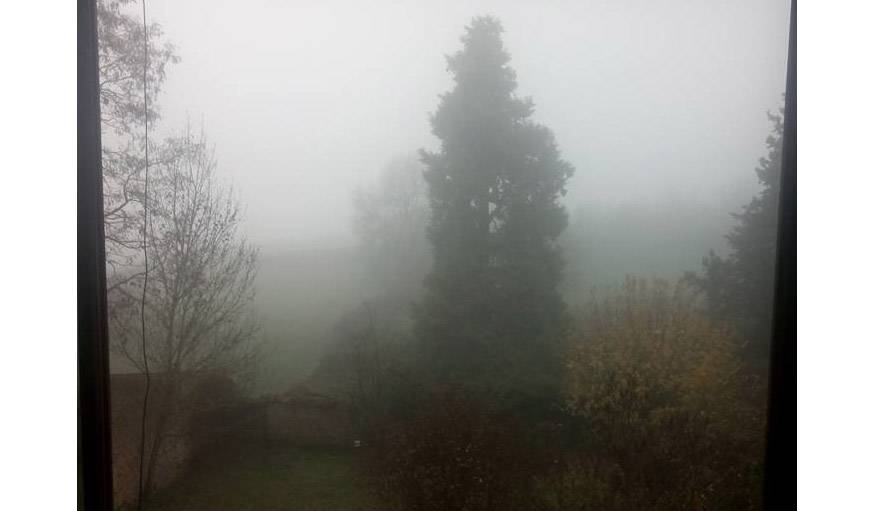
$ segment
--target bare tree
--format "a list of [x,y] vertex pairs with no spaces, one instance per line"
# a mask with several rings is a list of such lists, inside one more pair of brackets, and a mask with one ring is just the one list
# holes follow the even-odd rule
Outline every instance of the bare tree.
[[[230,189],[222,188],[215,176],[216,160],[202,133],[195,138],[189,130],[184,136],[166,140],[163,162],[152,169],[152,190],[149,197],[149,219],[146,237],[150,271],[145,304],[148,344],[148,362],[152,370],[170,373],[207,370],[240,371],[249,356],[249,344],[255,337],[256,325],[250,314],[257,264],[257,250],[241,237],[238,230],[241,219],[240,207]],[[140,324],[127,316],[140,314],[128,308],[128,312],[115,317],[118,350],[137,368],[143,369]],[[120,298],[139,302],[138,285],[130,284],[119,289]]]
[[421,288],[422,280],[430,264],[429,246],[425,236],[425,230],[428,218],[428,207],[422,165],[412,156],[394,158],[383,170],[377,183],[369,187],[360,188],[355,195],[355,225],[365,260],[381,291],[387,298],[403,301],[415,299]]
[[[146,124],[153,125],[159,118],[157,99],[169,65],[180,61],[172,44],[165,42],[160,24],[152,23],[145,27],[131,0],[98,0],[99,78],[103,148],[104,219],[112,349],[141,373],[147,368],[159,377],[148,402],[145,488],[149,490],[169,432],[177,422],[179,409],[184,405],[188,374],[217,372],[240,377],[254,362],[256,324],[250,312],[256,266],[256,251],[238,235],[239,207],[229,190],[221,188],[214,177],[215,160],[202,135],[194,138],[191,133],[159,143],[149,142],[150,193],[147,204],[144,196]],[[143,301],[144,271],[144,249],[148,253],[149,277]],[[146,323],[144,340],[141,319]]]
[[133,0],[97,0],[99,55],[99,89],[100,93],[103,161],[104,219],[108,273],[108,288],[113,289],[141,276],[134,268],[136,253],[142,249],[141,193],[145,163],[143,157],[145,120],[154,123],[159,117],[156,100],[164,81],[167,65],[180,61],[172,44],[162,41],[163,34],[160,25],[153,23],[148,26],[148,61],[145,54],[145,33],[142,21],[129,12]]
[[[111,310],[112,348],[140,371],[144,371],[146,362],[151,373],[159,375],[161,384],[150,401],[147,459],[146,488],[150,487],[166,435],[177,419],[179,408],[185,405],[186,389],[205,373],[219,373],[233,377],[246,376],[255,360],[257,327],[251,308],[257,267],[257,251],[239,234],[240,208],[230,189],[220,186],[215,174],[216,160],[203,135],[193,136],[189,130],[183,136],[169,139],[162,145],[161,163],[151,168],[146,239],[149,271],[144,303],[141,296],[143,279],[132,280],[111,290],[111,297],[116,306]],[[146,333],[145,343],[142,336],[141,311],[144,315]]]

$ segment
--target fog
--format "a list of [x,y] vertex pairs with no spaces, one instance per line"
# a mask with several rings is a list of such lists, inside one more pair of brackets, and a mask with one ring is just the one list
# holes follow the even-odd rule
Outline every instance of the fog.
[[[732,216],[759,190],[755,169],[771,126],[766,113],[780,108],[785,77],[789,1],[479,1],[401,2],[275,1],[230,2],[153,0],[147,3],[149,20],[163,26],[163,39],[174,44],[182,62],[169,65],[159,97],[161,119],[153,128],[155,138],[177,134],[188,124],[201,125],[215,150],[217,176],[234,190],[244,213],[242,232],[261,252],[255,298],[268,353],[259,375],[266,389],[279,391],[306,377],[316,367],[339,319],[363,302],[383,294],[377,274],[361,255],[354,219],[356,190],[374,187],[387,163],[440,145],[428,122],[442,95],[453,87],[445,56],[459,50],[464,28],[475,15],[490,14],[500,19],[521,97],[530,96],[536,105],[533,120],[552,129],[564,159],[576,168],[562,202],[571,218],[564,235],[566,270],[561,289],[571,307],[587,299],[592,289],[616,287],[628,273],[674,278],[697,268],[708,250],[723,251]],[[425,273],[412,264],[415,286]],[[404,307],[417,297],[403,294]],[[139,5],[129,5],[131,14],[138,17]]]
[[783,161],[783,109],[790,0],[420,1],[148,1],[148,40],[137,0],[97,0],[108,317],[111,354],[115,503],[155,510],[257,508],[454,510],[573,509],[760,509],[780,183]]
[[770,126],[764,112],[779,108],[785,77],[788,0],[515,2],[511,1],[375,2],[301,1],[215,2],[154,0],[148,3],[149,17],[163,25],[167,39],[175,44],[183,61],[170,67],[161,97],[162,130],[176,129],[188,118],[202,120],[215,147],[220,171],[232,180],[246,207],[246,232],[265,251],[300,246],[353,244],[351,198],[354,188],[375,179],[381,167],[394,155],[436,146],[427,118],[451,83],[443,56],[457,50],[463,28],[475,14],[492,14],[501,19],[522,96],[531,95],[536,103],[535,120],[551,128],[566,159],[578,168],[565,201],[571,214],[582,200],[591,205],[620,205],[639,201],[717,203],[726,213],[738,207],[756,188],[754,169]]

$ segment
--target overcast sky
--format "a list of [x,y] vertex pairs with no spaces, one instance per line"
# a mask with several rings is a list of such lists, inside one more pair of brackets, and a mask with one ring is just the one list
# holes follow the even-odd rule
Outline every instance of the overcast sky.
[[217,153],[221,175],[233,183],[247,211],[246,231],[250,239],[268,249],[284,246],[351,244],[351,195],[356,186],[373,181],[384,164],[394,156],[437,145],[428,125],[428,114],[436,108],[439,94],[452,87],[443,55],[457,51],[464,27],[474,15],[491,14],[501,19],[522,96],[532,96],[536,105],[535,120],[552,128],[566,159],[577,168],[566,202],[570,211],[583,201],[605,204],[647,200],[717,201],[737,189],[752,190],[755,183],[754,169],[770,127],[765,111],[779,108],[785,79],[789,0],[419,1],[288,1],[148,0],[149,18],[163,25],[166,38],[176,44],[182,62],[170,68],[160,102],[163,112],[159,133],[182,129],[187,118],[203,123]]

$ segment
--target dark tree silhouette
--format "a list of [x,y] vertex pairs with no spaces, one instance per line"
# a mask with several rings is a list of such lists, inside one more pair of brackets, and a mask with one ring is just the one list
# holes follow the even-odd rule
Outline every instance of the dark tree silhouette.
[[779,185],[783,137],[782,108],[779,114],[767,114],[773,124],[772,133],[767,139],[768,155],[760,159],[760,163],[756,170],[762,189],[744,208],[742,212],[733,215],[739,222],[727,236],[730,251],[727,256],[722,257],[712,252],[703,260],[703,274],[688,274],[687,279],[706,295],[709,314],[714,320],[730,322],[738,328],[747,341],[747,355],[752,361],[764,363],[767,359],[772,308],[777,234],[777,211],[779,203]]
[[484,385],[492,390],[538,392],[557,384],[560,366],[556,341],[564,324],[564,303],[556,288],[561,278],[562,258],[555,240],[566,226],[567,214],[558,200],[565,192],[565,184],[574,168],[562,159],[550,130],[532,121],[533,101],[517,97],[515,73],[508,65],[510,58],[502,43],[500,21],[491,17],[478,17],[467,27],[462,50],[447,58],[456,86],[442,97],[437,111],[431,117],[432,132],[442,141],[438,152],[421,151],[432,212],[428,233],[433,249],[433,267],[425,282],[426,293],[417,311],[417,330],[426,364],[441,379],[455,379]]

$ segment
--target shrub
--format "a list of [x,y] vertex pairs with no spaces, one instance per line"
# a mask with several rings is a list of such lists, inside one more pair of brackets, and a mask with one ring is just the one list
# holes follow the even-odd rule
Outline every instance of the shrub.
[[602,470],[591,472],[591,457],[573,468],[585,482],[577,483],[588,490],[608,484],[610,497],[594,508],[701,509],[745,509],[758,507],[759,484],[764,436],[764,391],[758,379],[743,372],[738,338],[724,328],[715,327],[697,311],[683,286],[628,278],[621,294],[593,305],[583,317],[582,327],[570,346],[568,365],[568,403],[570,411],[584,420],[590,434],[588,454],[599,460]]
[[408,511],[477,511],[525,509],[533,477],[533,459],[512,418],[491,413],[488,406],[463,390],[452,388],[435,391],[422,401],[411,418],[399,421],[389,427],[387,433],[373,451],[380,494],[391,507]]

